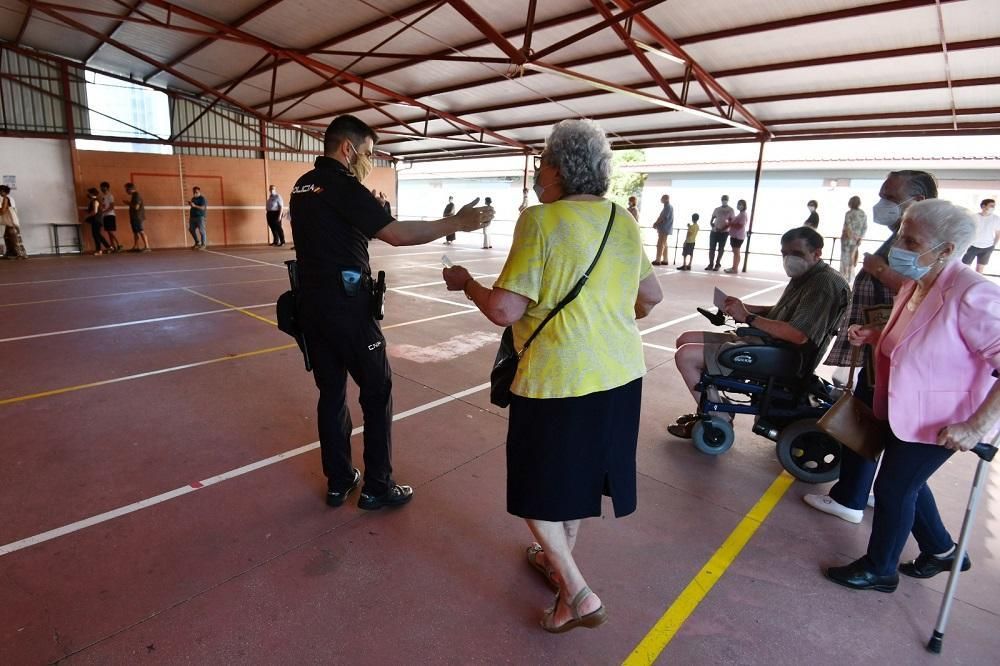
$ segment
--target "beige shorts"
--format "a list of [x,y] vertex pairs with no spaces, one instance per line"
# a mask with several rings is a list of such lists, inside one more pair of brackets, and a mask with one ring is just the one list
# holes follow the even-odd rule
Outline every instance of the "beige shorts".
[[722,333],[710,332],[703,332],[704,347],[703,351],[705,367],[708,374],[719,376],[729,376],[733,369],[722,366],[718,359],[720,354],[725,350],[750,344],[761,344],[761,339],[754,337],[740,337],[731,332]]

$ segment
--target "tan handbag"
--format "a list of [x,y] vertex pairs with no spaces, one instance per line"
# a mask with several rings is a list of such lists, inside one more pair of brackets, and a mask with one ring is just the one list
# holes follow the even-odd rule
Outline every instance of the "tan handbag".
[[853,385],[861,347],[855,347],[852,351],[849,382],[842,395],[837,401],[817,422],[818,427],[850,450],[869,460],[876,461],[883,451],[886,432],[886,423],[876,418],[871,408],[853,395]]

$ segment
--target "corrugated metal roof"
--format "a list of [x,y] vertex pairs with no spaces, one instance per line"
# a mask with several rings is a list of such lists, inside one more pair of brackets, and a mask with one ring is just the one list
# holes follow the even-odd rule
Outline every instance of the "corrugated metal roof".
[[[552,123],[567,117],[598,117],[616,146],[673,144],[693,141],[761,140],[857,133],[892,135],[1000,132],[1000,3],[995,0],[668,0],[613,0],[596,5],[590,0],[545,0],[529,22],[529,0],[228,0],[224,2],[149,0],[78,0],[75,5],[33,1],[29,15],[22,0],[0,0],[0,39],[74,59],[85,59],[96,69],[141,77],[205,97],[226,93],[229,105],[262,118],[305,123],[327,121],[338,113],[353,112],[384,133],[383,149],[417,161],[466,154],[523,152],[537,149]],[[646,55],[645,44],[681,57],[681,62]],[[520,65],[556,65],[539,72]],[[693,112],[667,110],[663,101]],[[605,17],[618,17],[616,32]],[[350,93],[328,81],[334,76]]]

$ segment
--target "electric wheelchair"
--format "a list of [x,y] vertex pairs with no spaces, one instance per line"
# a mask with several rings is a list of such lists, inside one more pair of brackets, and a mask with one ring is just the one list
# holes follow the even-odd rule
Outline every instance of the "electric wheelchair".
[[[758,329],[738,328],[735,332],[739,337],[758,337],[762,343],[736,346],[722,350],[718,358],[720,365],[731,370],[730,375],[712,375],[704,371],[696,388],[702,393],[691,437],[697,450],[710,455],[721,455],[733,445],[735,436],[731,419],[719,414],[745,414],[754,416],[753,432],[775,442],[778,459],[782,466],[797,479],[810,483],[823,483],[839,478],[841,444],[818,428],[816,422],[833,404],[840,395],[839,389],[813,374],[836,331],[830,331],[820,346],[814,344],[796,345],[774,339]],[[719,393],[720,402],[712,402],[707,389],[714,389]]]

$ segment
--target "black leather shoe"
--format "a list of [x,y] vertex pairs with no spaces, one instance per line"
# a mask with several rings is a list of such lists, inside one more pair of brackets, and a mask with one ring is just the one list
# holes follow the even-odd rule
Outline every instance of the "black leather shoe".
[[334,490],[328,487],[328,491],[326,501],[329,506],[336,507],[341,506],[344,502],[349,494],[359,485],[361,478],[361,472],[356,468],[353,469],[353,479],[351,485],[346,489],[339,491]]
[[383,507],[401,506],[409,502],[413,496],[413,490],[410,486],[397,484],[392,486],[384,495],[377,496],[361,493],[358,503],[359,508],[365,510],[377,510]]
[[[899,565],[899,572],[907,576],[915,578],[929,578],[946,571],[952,571],[955,558],[954,552],[949,556],[941,558],[931,554],[921,553],[916,559]],[[971,560],[966,553],[962,563],[961,571],[968,571],[971,567]]]
[[867,558],[863,557],[845,566],[829,568],[826,573],[830,580],[840,585],[854,589],[863,590],[871,589],[888,593],[894,592],[898,585],[898,575],[894,573],[889,575],[877,575],[870,570]]
[[725,324],[726,319],[724,314],[720,311],[713,313],[703,308],[699,307],[695,309],[710,321],[714,326],[721,326]]

